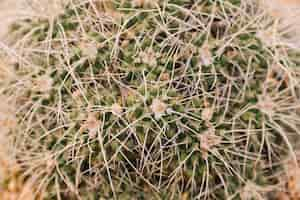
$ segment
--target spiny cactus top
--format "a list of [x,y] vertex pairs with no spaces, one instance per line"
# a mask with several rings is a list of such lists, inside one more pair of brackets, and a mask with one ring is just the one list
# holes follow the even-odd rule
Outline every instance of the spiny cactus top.
[[4,83],[1,93],[10,97],[16,106],[15,116],[8,119],[0,115],[1,126],[7,127],[8,135],[14,139],[17,160],[21,167],[22,175],[33,183],[37,196],[48,199],[257,199],[271,190],[263,188],[277,183],[276,172],[282,168],[279,162],[285,155],[293,155],[291,136],[299,132],[299,73],[296,52],[283,45],[277,40],[274,22],[261,12],[254,2],[235,0],[206,0],[202,1],[180,0],[132,0],[80,1],[75,0],[62,4],[54,1],[55,6],[51,6],[38,16],[15,23],[11,31],[11,37],[16,39],[14,43],[18,60],[12,69],[15,75]]

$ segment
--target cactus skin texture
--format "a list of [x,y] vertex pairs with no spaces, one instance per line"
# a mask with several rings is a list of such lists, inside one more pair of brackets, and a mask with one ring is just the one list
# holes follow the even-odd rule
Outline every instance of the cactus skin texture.
[[[35,193],[41,199],[226,199],[264,199],[279,183],[277,175],[283,169],[282,164],[285,157],[290,156],[295,162],[294,146],[299,130],[299,52],[279,42],[276,33],[276,23],[262,13],[258,5],[252,2],[235,0],[206,0],[202,1],[180,0],[128,0],[84,1],[74,0],[69,2],[49,1],[48,6],[40,16],[16,22],[11,28],[11,35],[18,60],[13,63],[12,78],[1,85],[1,94],[10,97],[16,106],[15,113],[11,119],[16,125],[8,127],[8,136],[14,143],[15,154],[23,179],[33,184]],[[9,121],[0,117],[1,124],[9,126]]]

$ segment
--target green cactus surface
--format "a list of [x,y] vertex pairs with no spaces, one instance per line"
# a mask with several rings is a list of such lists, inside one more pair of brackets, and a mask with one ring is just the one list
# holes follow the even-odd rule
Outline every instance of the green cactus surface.
[[36,197],[43,199],[80,199],[84,200],[115,199],[129,200],[136,199],[238,199],[247,200],[265,198],[279,182],[278,175],[283,168],[282,161],[291,156],[295,161],[294,144],[300,131],[299,88],[299,52],[277,41],[276,22],[260,9],[254,1],[225,0],[74,0],[61,4],[57,3],[39,16],[17,21],[10,29],[17,59],[12,68],[14,77],[1,84],[1,94],[9,97],[16,107],[14,116],[15,124],[7,133],[14,143],[16,159],[20,166],[21,177],[33,183]]

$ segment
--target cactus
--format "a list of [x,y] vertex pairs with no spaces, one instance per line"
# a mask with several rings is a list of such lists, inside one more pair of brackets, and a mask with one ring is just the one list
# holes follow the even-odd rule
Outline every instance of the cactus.
[[[8,55],[16,58],[10,69],[13,76],[1,84],[1,94],[12,100],[15,107],[12,117],[13,126],[0,116],[1,125],[8,128],[7,135],[13,143],[16,158],[23,179],[33,184],[34,195],[42,199],[258,199],[266,197],[279,182],[276,175],[284,169],[282,162],[287,156],[296,162],[294,146],[299,130],[299,51],[279,41],[275,22],[253,1],[227,0],[207,0],[201,1],[179,0],[112,0],[84,1],[74,0],[69,2],[49,1],[43,13],[34,17],[18,21],[11,27],[10,37],[15,51],[7,51]],[[6,110],[8,106],[1,101],[0,109]]]

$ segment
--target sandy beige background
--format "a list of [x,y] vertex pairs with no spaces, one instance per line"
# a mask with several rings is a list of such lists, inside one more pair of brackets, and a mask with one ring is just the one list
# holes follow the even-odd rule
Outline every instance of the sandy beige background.
[[15,19],[16,19],[20,12],[19,5],[19,0],[0,0],[0,39],[3,39],[4,35],[6,34],[8,25]]

